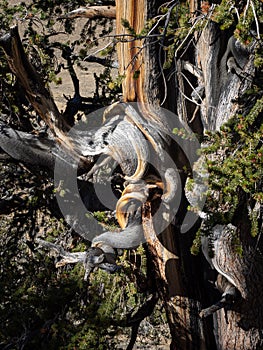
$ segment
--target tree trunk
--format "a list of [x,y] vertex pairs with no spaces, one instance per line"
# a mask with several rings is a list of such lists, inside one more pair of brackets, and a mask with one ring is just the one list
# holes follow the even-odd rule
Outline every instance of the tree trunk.
[[[222,309],[213,314],[213,324],[216,343],[218,349],[261,349],[263,345],[263,340],[261,331],[263,323],[260,285],[263,279],[261,258],[259,254],[261,243],[251,237],[248,214],[245,207],[240,204],[239,212],[236,220],[237,232],[243,251],[242,256],[238,254],[232,237],[224,236],[224,227],[221,228],[222,240],[220,247],[219,260],[228,276],[233,276],[235,284],[241,294],[241,298],[230,310]],[[231,32],[225,33],[220,30],[217,24],[211,21],[198,37],[196,45],[196,66],[202,69],[202,77],[197,81],[204,86],[204,97],[200,109],[200,115],[205,129],[211,131],[220,130],[221,126],[229,120],[239,109],[238,97],[251,87],[252,81],[251,77],[255,75],[254,56],[250,48],[242,45],[235,46],[235,40]]]
[[[208,298],[200,281],[203,281],[202,258],[193,257],[189,252],[194,238],[194,231],[181,234],[179,226],[183,221],[180,215],[185,216],[187,204],[185,200],[181,199],[182,201],[177,219],[177,225],[171,225],[162,233],[161,238],[157,236],[151,215],[152,209],[150,203],[143,209],[143,226],[150,253],[154,266],[154,271],[159,294],[164,302],[172,337],[171,349],[208,349],[213,347],[213,340],[211,334],[211,329],[206,321],[201,321],[199,314],[203,302]],[[159,124],[160,129],[164,131],[163,137],[169,137],[165,133],[165,120],[160,119],[160,102],[163,97],[163,87],[160,81],[159,47],[154,44],[150,45],[152,39],[148,38],[146,44],[142,39],[118,44],[118,56],[120,64],[120,73],[125,75],[123,83],[123,101],[135,101],[143,103],[141,112],[146,120],[153,119]],[[164,2],[157,1],[153,3],[146,0],[135,1],[125,0],[120,0],[116,2],[117,26],[117,35],[127,33],[122,24],[122,19],[126,19],[137,34],[141,32],[147,20],[155,15],[154,11]],[[173,151],[167,149],[167,152],[171,152],[171,157],[177,161],[182,157],[179,150]],[[174,107],[174,98],[170,96],[171,102],[171,111]],[[185,181],[184,175],[180,180]],[[169,109],[169,103],[165,105]]]
[[[222,308],[214,314],[213,318],[200,319],[200,310],[216,301],[219,295],[208,283],[209,267],[202,257],[193,257],[190,253],[190,248],[195,237],[195,229],[182,234],[179,228],[187,211],[187,203],[182,199],[176,225],[170,225],[157,240],[151,216],[152,208],[147,205],[143,211],[143,227],[154,266],[157,288],[165,306],[172,337],[171,349],[244,349],[256,349],[262,346],[262,337],[260,331],[262,323],[261,293],[257,292],[258,281],[262,281],[262,269],[258,266],[256,249],[251,246],[249,228],[240,231],[241,243],[244,248],[244,256],[240,258],[228,240],[222,240],[220,261],[224,261],[228,275],[234,275],[239,282],[238,288],[243,297],[229,312]],[[227,35],[220,30],[216,23],[210,21],[202,33],[196,34],[195,45],[177,60],[177,84],[184,95],[179,92],[176,107],[174,103],[176,94],[168,87],[169,92],[165,106],[173,112],[175,107],[180,120],[185,121],[195,130],[218,130],[238,109],[237,97],[251,85],[251,79],[244,78],[254,75],[253,57],[247,48],[241,46],[237,53],[233,47],[233,33]],[[161,125],[162,121],[157,117],[163,89],[159,78],[160,68],[158,60],[159,55],[158,48],[154,45],[145,45],[142,51],[143,40],[137,40],[118,44],[118,54],[120,65],[120,73],[125,75],[123,83],[123,101],[138,101],[146,104],[142,110],[144,118],[153,118]],[[153,9],[157,8],[157,2],[149,4],[149,1],[120,1],[116,1],[117,26],[117,34],[127,33],[121,23],[121,19],[126,19],[137,34],[141,32],[146,20],[154,16]],[[190,102],[192,92],[180,75],[181,71],[187,75],[194,88],[199,92],[200,106]],[[201,9],[200,1],[190,1],[190,9],[193,19],[196,11]],[[169,150],[172,158],[178,160],[180,151]],[[258,270],[253,281],[254,270]],[[244,226],[243,219],[238,226]],[[189,96],[188,100],[183,96]],[[242,288],[246,289],[243,294]]]

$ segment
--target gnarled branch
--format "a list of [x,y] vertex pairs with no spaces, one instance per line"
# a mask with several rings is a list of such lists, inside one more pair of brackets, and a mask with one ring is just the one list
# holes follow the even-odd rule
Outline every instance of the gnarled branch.
[[19,161],[24,162],[30,164],[38,165],[47,167],[53,170],[54,166],[55,158],[53,152],[57,147],[55,142],[49,138],[30,134],[21,131],[17,131],[6,125],[0,122],[0,147],[8,154],[13,158]]
[[18,27],[16,26],[11,27],[10,32],[0,38],[0,44],[3,48],[11,70],[18,79],[21,85],[25,90],[28,99],[37,112],[53,132],[55,135],[60,134],[60,130],[67,130],[68,128],[61,116],[52,98],[50,93],[45,86],[42,79],[28,59],[21,42],[18,31]]

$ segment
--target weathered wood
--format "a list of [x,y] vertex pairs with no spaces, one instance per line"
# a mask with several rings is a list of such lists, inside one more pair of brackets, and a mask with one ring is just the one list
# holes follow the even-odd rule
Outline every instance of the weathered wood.
[[[257,244],[250,236],[250,232],[246,226],[248,219],[244,214],[240,221],[241,225],[235,235],[229,233],[225,226],[219,225],[216,226],[217,234],[218,238],[213,237],[216,246],[213,260],[218,265],[217,269],[222,271],[222,274],[235,286],[238,291],[240,296],[237,302],[226,305],[226,309],[218,311],[213,316],[216,339],[218,349],[228,349],[233,350],[238,348],[242,350],[249,349],[257,349],[263,347],[263,338],[261,332],[263,321],[262,315],[263,313],[261,301],[263,296],[262,290],[259,286],[263,280],[263,270],[262,259],[260,251],[262,248],[262,243]],[[220,278],[217,284],[219,289],[226,294],[225,287]],[[237,237],[239,237],[240,242],[238,243],[242,248],[242,254],[237,252]]]
[[[128,41],[129,42],[119,43],[117,47],[119,62],[119,71],[121,75],[125,75],[123,82],[123,98],[125,102],[143,101],[143,88],[145,64],[141,50],[143,44],[143,40],[136,40],[132,37],[127,37]],[[134,30],[136,34],[140,33],[144,26],[146,17],[145,10],[145,2],[140,0],[138,1],[134,0],[126,1],[116,1],[116,34],[119,35],[129,34],[125,28],[123,27],[122,20],[126,20]]]
[[8,154],[14,159],[28,164],[32,164],[47,167],[52,170],[54,169],[54,165],[55,159],[53,152],[56,148],[56,143],[52,140],[46,137],[41,137],[20,131],[17,131],[8,126],[4,124],[0,123],[0,147]]
[[154,12],[161,3],[161,1],[154,1],[150,2],[142,0],[134,0],[126,1],[116,0],[116,36],[120,35],[124,42],[118,43],[117,47],[119,66],[119,73],[124,76],[123,83],[123,97],[124,101],[149,103],[157,107],[160,103],[160,86],[158,86],[158,57],[154,43],[151,37],[141,39],[130,36],[125,37],[125,34],[130,34],[123,26],[122,20],[126,20],[134,30],[138,36],[144,28],[147,20],[155,15]]
[[116,17],[116,7],[114,6],[91,6],[87,7],[82,7],[78,9],[72,11],[63,16],[59,17],[61,18],[65,18],[72,19],[81,17],[82,18],[87,18],[91,19],[104,18],[115,19]]
[[[151,203],[150,208],[144,207],[142,215],[143,227],[154,269],[158,292],[164,302],[172,337],[171,349],[205,349],[212,345],[206,327],[206,322],[201,322],[199,316],[201,308],[200,297],[202,290],[198,285],[201,278],[198,260],[190,255],[190,248],[194,235],[193,233],[182,236],[179,230],[169,226],[163,232],[161,241],[156,232],[158,223],[151,220],[151,210],[155,205]],[[162,152],[172,151],[165,148],[169,143],[169,132],[165,119],[159,114],[160,102],[163,97],[163,89],[160,79],[159,47],[152,43],[149,37],[146,42],[142,39],[134,38],[134,40],[129,36],[127,42],[119,42],[118,47],[118,53],[120,73],[124,75],[123,86],[123,97],[125,101],[135,101],[144,103],[140,107],[144,120],[155,122],[163,138],[167,141],[167,145],[161,144],[162,151],[154,157],[160,162]],[[154,11],[160,6],[162,2],[152,2],[141,0],[137,1],[119,0],[116,4],[116,33],[122,35],[128,32],[122,25],[121,19],[126,19],[138,35],[141,31],[147,20],[155,15]],[[183,199],[180,211],[183,217],[186,211],[187,203]],[[180,154],[174,154],[175,159],[180,159]],[[169,100],[174,104],[174,97]],[[159,223],[164,219],[160,217]],[[169,102],[165,106],[169,108]],[[173,105],[171,110],[175,110]]]
[[202,74],[198,80],[199,86],[204,88],[203,99],[198,103],[201,103],[200,112],[204,128],[211,131],[219,130],[222,124],[226,123],[237,111],[239,107],[237,101],[237,97],[241,95],[251,86],[252,82],[251,78],[254,74],[254,56],[252,52],[252,46],[246,48],[231,35],[228,35],[221,31],[216,23],[211,21],[203,31],[198,36],[196,50],[196,66],[201,70]]
[[[263,347],[263,340],[261,332],[263,321],[263,313],[261,305],[262,293],[259,287],[263,282],[262,263],[259,252],[261,248],[255,249],[256,242],[250,235],[249,220],[245,209],[240,209],[237,232],[236,236],[228,235],[223,226],[215,228],[218,233],[211,238],[216,246],[214,259],[217,265],[216,270],[221,270],[223,274],[236,287],[240,294],[238,302],[226,304],[216,303],[204,312],[210,312],[214,306],[213,325],[217,349],[258,349]],[[227,122],[239,109],[238,98],[251,86],[255,70],[253,63],[254,57],[252,44],[246,47],[235,39],[232,32],[222,32],[217,24],[211,21],[201,33],[196,34],[196,66],[202,73],[198,78],[198,87],[203,87],[204,91],[200,104],[199,111],[205,130],[219,130],[223,123]],[[238,254],[235,240],[239,240],[240,247],[244,250],[242,254]],[[197,2],[192,0],[192,6]],[[221,306],[226,307],[216,311]],[[226,292],[222,287],[222,293]],[[225,299],[223,294],[221,301]]]
[[[93,240],[93,244],[107,244],[111,247],[122,247],[131,248],[146,238],[158,292],[164,303],[172,337],[171,349],[187,350],[200,349],[208,350],[216,348],[215,341],[218,349],[255,349],[262,348],[262,292],[256,288],[261,285],[263,278],[261,248],[252,244],[245,209],[238,230],[243,250],[243,256],[238,255],[231,237],[222,235],[214,264],[239,292],[242,298],[237,303],[229,305],[231,309],[225,314],[224,309],[213,314],[213,326],[211,318],[203,320],[199,317],[200,310],[210,306],[209,298],[213,291],[208,285],[206,275],[208,266],[201,257],[191,257],[190,250],[196,229],[182,235],[180,228],[187,209],[187,202],[184,194],[178,199],[180,203],[179,210],[172,225],[164,229],[161,236],[156,235],[162,230],[157,230],[158,222],[154,221],[153,212],[160,203],[160,196],[150,201],[147,190],[155,188],[162,190],[173,188],[153,174],[146,174],[147,153],[148,147],[153,149],[152,157],[162,166],[162,157],[168,151],[175,162],[183,158],[178,146],[172,149],[166,122],[159,113],[161,86],[158,78],[159,58],[158,47],[151,42],[151,38],[142,38],[130,35],[125,37],[127,31],[122,24],[122,19],[126,19],[138,35],[149,18],[163,1],[129,0],[117,0],[117,37],[124,39],[118,45],[118,53],[120,61],[120,73],[124,75],[123,88],[123,97],[125,102],[140,102],[140,113],[126,107],[114,105],[101,128],[87,132],[75,132],[69,144],[80,154],[87,157],[104,154],[118,161],[129,183],[119,201],[117,210],[120,222],[124,229],[121,234],[106,232]],[[210,22],[195,42],[194,53],[190,62],[184,59],[178,61],[179,73],[184,70],[193,75],[194,92],[200,100],[196,112],[202,119],[205,129],[216,130],[239,108],[234,98],[252,84],[249,76],[255,74],[252,63],[253,55],[248,50],[239,46],[239,54],[244,58],[244,62],[238,60],[233,47],[232,35],[225,37],[227,44],[222,48],[222,34],[215,23]],[[2,41],[10,66],[25,88],[30,102],[53,131],[59,141],[63,142],[65,136],[61,130],[68,128],[57,111],[56,107],[38,75],[25,57],[15,29],[9,36],[3,37]],[[142,205],[142,225],[128,225],[124,214],[132,199],[137,199]],[[179,117],[188,122],[193,118],[192,111],[188,104],[176,107],[173,100],[173,108],[177,107]],[[195,21],[195,11],[201,9],[201,1],[192,0],[189,5]],[[3,142],[9,142],[8,149],[22,141],[15,134],[13,141],[2,139]],[[29,137],[29,150],[33,151],[30,143],[37,146],[34,138]],[[182,90],[186,87],[182,77],[179,85]],[[182,171],[181,180],[184,186],[186,176]],[[12,157],[16,158],[16,148],[10,151]],[[162,174],[165,179],[165,169],[161,168]],[[165,215],[159,220],[165,223]],[[164,205],[162,213],[167,215]],[[24,143],[18,145],[24,150]],[[183,170],[182,160],[179,169]],[[144,121],[149,122],[146,129]]]
[[60,135],[62,130],[67,130],[68,128],[57,108],[50,93],[45,86],[40,76],[28,59],[21,42],[18,31],[18,27],[16,25],[10,29],[10,32],[0,38],[0,44],[3,48],[10,68],[18,79],[21,85],[25,89],[25,93],[28,99],[34,108],[53,132],[56,135]]

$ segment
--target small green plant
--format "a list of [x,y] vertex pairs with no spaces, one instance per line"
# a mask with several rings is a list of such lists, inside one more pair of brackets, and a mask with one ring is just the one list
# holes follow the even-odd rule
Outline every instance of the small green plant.
[[[205,210],[209,215],[209,220],[215,223],[225,223],[232,222],[237,209],[240,204],[240,198],[253,208],[256,203],[263,203],[262,187],[263,151],[263,125],[262,121],[263,109],[263,97],[259,94],[252,94],[248,100],[252,103],[248,113],[238,114],[232,117],[229,122],[222,126],[220,131],[216,133],[211,133],[206,136],[206,142],[208,147],[203,148],[203,153],[207,159],[207,166],[209,173],[209,188],[207,194],[207,200]],[[251,233],[254,237],[258,232],[255,218],[251,213],[250,217],[251,223]]]

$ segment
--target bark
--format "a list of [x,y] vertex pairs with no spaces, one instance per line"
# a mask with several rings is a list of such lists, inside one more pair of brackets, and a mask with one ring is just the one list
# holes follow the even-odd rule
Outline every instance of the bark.
[[222,309],[216,312],[213,317],[217,347],[219,349],[261,349],[263,346],[263,342],[261,330],[263,325],[262,312],[262,291],[260,287],[263,277],[262,263],[258,248],[248,243],[249,232],[247,232],[242,243],[244,251],[242,256],[238,255],[234,249],[234,244],[229,250],[229,240],[223,244],[221,253],[228,270],[239,282],[239,288],[242,298],[237,302],[232,305],[228,311]]
[[[243,249],[242,255],[238,254],[233,236],[228,234],[225,226],[215,227],[211,239],[216,240],[215,265],[216,270],[225,276],[240,294],[238,301],[218,304],[214,311],[213,324],[217,349],[262,349],[263,341],[261,332],[263,320],[260,300],[262,296],[259,286],[262,282],[263,277],[259,251],[262,244],[251,237],[247,209],[240,198],[241,203],[238,212],[236,222],[236,236],[240,241],[240,245]],[[205,129],[214,131],[220,129],[221,125],[228,121],[239,109],[238,97],[251,87],[255,72],[254,63],[253,44],[246,47],[235,40],[232,32],[222,32],[216,23],[211,21],[201,33],[196,34],[195,66],[200,70],[201,74],[196,75],[198,83],[196,89],[203,87],[202,99],[198,101],[202,104],[197,109]],[[225,292],[225,286],[221,285],[219,277],[218,286],[222,293]],[[192,8],[198,9],[196,1],[191,1]]]
[[[136,101],[151,105],[158,108],[161,97],[159,81],[157,77],[159,73],[159,67],[157,49],[152,38],[145,38],[139,39],[127,37],[128,42],[118,43],[117,47],[119,66],[119,74],[124,75],[123,86],[123,100],[130,102]],[[155,11],[162,2],[160,1],[154,1],[150,4],[146,1],[116,1],[116,34],[119,35],[129,34],[122,24],[123,19],[127,20],[132,28],[134,29],[135,33],[139,35],[144,27],[147,20],[157,14]],[[153,78],[149,79],[151,74]]]
[[201,102],[200,112],[204,128],[211,131],[219,130],[222,124],[226,123],[232,115],[236,113],[239,107],[238,102],[238,96],[242,95],[251,85],[254,72],[252,47],[246,47],[236,41],[232,33],[227,35],[220,30],[217,24],[211,21],[205,30],[202,31],[199,38],[197,38],[196,61],[196,66],[201,70],[202,74],[198,80],[198,87],[202,86],[204,90],[203,100]]

